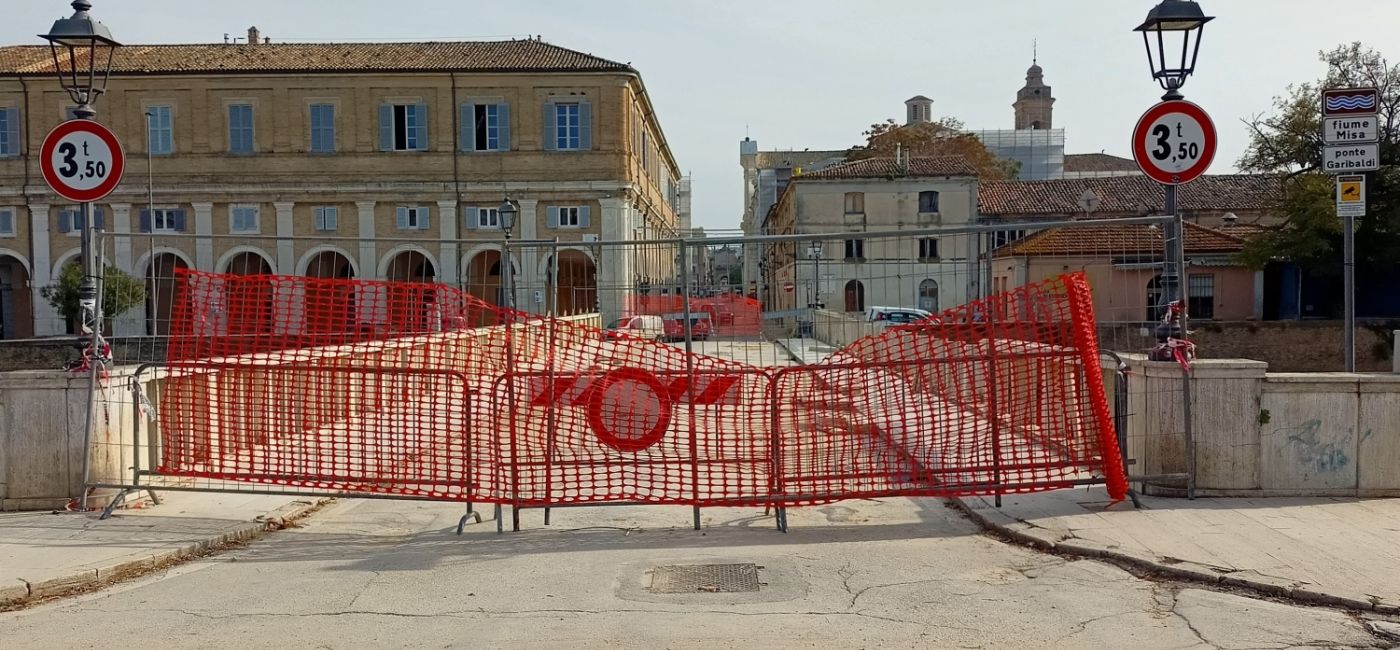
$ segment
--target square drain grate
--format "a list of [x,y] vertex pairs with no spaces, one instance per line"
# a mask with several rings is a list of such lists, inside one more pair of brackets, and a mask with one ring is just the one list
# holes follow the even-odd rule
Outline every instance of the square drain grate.
[[653,593],[722,593],[757,592],[760,588],[757,564],[664,565],[655,567],[651,570],[652,580],[649,590]]

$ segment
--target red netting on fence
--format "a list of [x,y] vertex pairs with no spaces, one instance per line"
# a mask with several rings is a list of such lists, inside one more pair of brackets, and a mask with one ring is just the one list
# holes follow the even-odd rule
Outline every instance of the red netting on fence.
[[[446,286],[293,277],[216,275],[181,270],[167,372],[158,407],[162,474],[242,480],[328,490],[531,505],[628,501],[704,505],[801,504],[860,497],[997,493],[1053,489],[1095,477],[1106,482],[1114,499],[1126,494],[1126,480],[1108,414],[1087,284],[1082,276],[1065,276],[863,338],[817,365],[770,369],[685,352],[674,344],[604,337],[594,316],[554,319],[503,310]],[[737,314],[757,306],[740,297],[729,302]]]
[[[758,336],[762,330],[762,303],[755,299],[736,294],[723,294],[716,296],[691,298],[690,305],[691,314],[702,315],[710,319],[714,336],[735,337]],[[649,315],[683,317],[684,303],[682,296],[633,296],[629,301],[628,315]]]

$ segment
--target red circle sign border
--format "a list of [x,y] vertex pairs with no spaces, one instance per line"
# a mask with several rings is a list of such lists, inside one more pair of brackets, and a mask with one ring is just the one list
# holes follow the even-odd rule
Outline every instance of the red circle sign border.
[[[91,202],[99,200],[110,194],[120,182],[124,169],[124,152],[116,136],[105,126],[92,120],[74,119],[61,123],[48,133],[41,145],[40,162],[42,174],[49,187],[63,198],[77,202]],[[80,131],[84,131],[94,134],[108,145],[112,152],[112,170],[103,183],[89,190],[78,190],[62,185],[52,164],[52,155],[59,142],[64,136]]]
[[[1134,129],[1132,148],[1135,160],[1145,175],[1162,184],[1185,184],[1201,176],[1213,161],[1217,146],[1217,134],[1212,120],[1203,108],[1191,102],[1183,100],[1168,100],[1159,103],[1148,109],[1139,119]],[[1178,111],[1195,119],[1201,124],[1205,138],[1203,155],[1196,164],[1180,173],[1173,175],[1156,168],[1146,162],[1148,154],[1145,141],[1147,127],[1164,114]]]
[[[609,370],[589,389],[591,393],[586,412],[588,423],[601,443],[618,451],[632,453],[644,450],[659,442],[669,428],[672,417],[673,402],[665,386],[655,375],[640,368],[623,367]],[[620,381],[633,381],[644,385],[656,395],[658,400],[658,421],[644,436],[634,439],[620,437],[608,427],[603,418],[603,400],[607,389]]]

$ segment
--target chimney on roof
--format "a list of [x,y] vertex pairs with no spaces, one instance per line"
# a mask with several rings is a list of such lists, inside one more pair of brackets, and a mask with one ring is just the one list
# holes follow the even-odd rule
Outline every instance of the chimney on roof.
[[896,142],[895,159],[896,167],[899,173],[907,175],[909,166],[908,163],[908,156],[904,151],[901,143]]
[[1232,212],[1222,215],[1222,224],[1224,227],[1228,227],[1236,225],[1238,221],[1238,216]]
[[256,45],[262,42],[259,30],[255,26],[251,26],[248,30],[247,35],[247,43],[250,45]]

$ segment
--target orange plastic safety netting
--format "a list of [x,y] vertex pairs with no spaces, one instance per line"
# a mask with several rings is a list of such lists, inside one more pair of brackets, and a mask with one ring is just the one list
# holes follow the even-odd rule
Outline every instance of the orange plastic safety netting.
[[[991,494],[1051,489],[1102,480],[1116,499],[1128,489],[1105,398],[1088,285],[1081,275],[1065,276],[943,312],[931,320],[872,333],[812,366],[765,367],[686,352],[676,345],[616,335],[597,329],[597,316],[547,318],[496,307],[442,285],[271,276],[220,275],[181,270],[167,369],[159,399],[160,474],[258,482],[350,493],[389,494],[534,506],[577,503],[642,502],[702,505],[789,505],[878,496]],[[756,302],[726,298],[742,323],[762,324]]]

